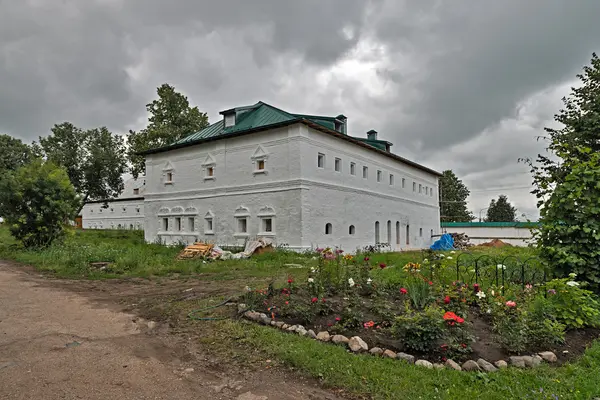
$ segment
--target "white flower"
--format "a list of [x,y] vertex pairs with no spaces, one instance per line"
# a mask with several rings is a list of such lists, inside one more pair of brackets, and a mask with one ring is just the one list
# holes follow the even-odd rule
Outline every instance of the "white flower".
[[371,284],[372,280],[371,278],[368,278],[366,283],[369,284]]
[[493,290],[491,290],[491,295],[494,296],[495,295],[495,291]]
[[314,283],[314,279],[312,278],[308,278],[308,282],[310,283]]
[[488,308],[486,312],[487,314],[491,314],[492,310]]
[[355,283],[353,279],[351,278],[349,278],[348,281],[348,283],[350,287],[354,287],[355,285]]
[[457,252],[453,251],[450,251],[451,254],[455,254]]
[[250,292],[252,289],[248,286],[246,286],[245,289],[246,291]]
[[424,259],[423,262],[425,264],[429,262],[429,260],[428,259]]
[[567,285],[572,287],[577,286],[579,286],[579,283],[574,281],[570,281],[566,283]]
[[476,296],[480,299],[482,299],[486,297],[485,293],[482,291],[480,291],[476,293]]
[[442,259],[446,257],[442,254],[439,255],[439,257]]
[[311,272],[314,273],[316,272],[316,270],[313,266],[313,268],[311,268]]
[[506,270],[506,266],[502,264],[498,264],[497,266],[497,270],[498,269]]
[[452,259],[452,256],[447,256],[446,259]]
[[575,279],[577,276],[577,274],[575,273],[570,273],[569,276],[571,279]]

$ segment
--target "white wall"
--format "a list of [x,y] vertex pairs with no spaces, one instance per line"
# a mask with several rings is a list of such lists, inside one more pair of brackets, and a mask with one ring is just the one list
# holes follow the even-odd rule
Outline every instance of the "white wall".
[[[296,249],[325,245],[339,245],[349,250],[375,243],[375,221],[380,221],[380,242],[387,242],[387,220],[392,224],[391,241],[394,249],[428,247],[431,243],[431,233],[439,234],[439,209],[437,203],[437,177],[433,175],[380,154],[309,128],[301,124],[203,144],[146,156],[145,224],[146,240],[170,243],[200,239],[220,244],[236,244],[260,234],[260,213],[274,213],[274,239],[276,243],[285,243]],[[242,208],[248,209],[248,236],[236,235],[237,230],[236,212]],[[194,232],[176,231],[175,218],[194,218]],[[207,213],[214,215],[215,234],[205,234],[205,217]],[[265,157],[266,173],[255,174],[255,160],[256,156]],[[317,168],[317,153],[326,154],[325,168]],[[334,171],[334,160],[338,156],[341,160],[341,172]],[[400,222],[400,244],[396,245],[396,222]],[[333,230],[332,235],[325,235],[325,225],[332,222]],[[350,162],[356,162],[356,176],[350,175]],[[363,164],[369,167],[368,180],[362,177]],[[206,180],[206,169],[213,166],[214,176]],[[406,244],[406,224],[410,224],[410,244]],[[162,230],[163,218],[169,218],[168,231]],[[349,236],[348,227],[354,224],[356,233]],[[377,169],[382,171],[382,181],[377,183]],[[395,176],[392,186],[389,180],[390,172]],[[425,187],[432,189],[431,194],[425,194]],[[413,181],[417,183],[417,190],[413,192]],[[166,182],[170,173],[173,182]],[[406,185],[402,189],[402,177]],[[419,183],[423,192],[418,192]]]
[[99,202],[89,203],[85,204],[81,212],[82,218],[82,227],[85,229],[119,229],[119,224],[121,229],[144,229],[144,202],[142,198],[137,199],[112,201],[108,203],[108,208],[104,208],[104,202]]
[[469,236],[471,243],[476,245],[484,243],[496,238],[501,240],[514,246],[526,246],[532,242],[532,232],[530,228],[524,227],[472,227],[467,226],[463,227],[450,227],[442,228],[448,233],[464,233]]

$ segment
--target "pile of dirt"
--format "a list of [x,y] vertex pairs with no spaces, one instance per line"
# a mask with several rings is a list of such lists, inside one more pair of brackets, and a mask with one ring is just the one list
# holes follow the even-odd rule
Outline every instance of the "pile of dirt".
[[493,239],[489,242],[488,242],[480,244],[480,246],[489,247],[499,248],[508,246],[511,247],[512,247],[512,245],[508,243],[506,243],[499,239]]

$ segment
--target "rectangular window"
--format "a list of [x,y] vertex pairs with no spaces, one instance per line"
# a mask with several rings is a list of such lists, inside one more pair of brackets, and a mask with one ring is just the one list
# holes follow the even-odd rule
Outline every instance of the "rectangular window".
[[413,182],[413,192],[416,192],[416,184],[417,183]]
[[318,156],[318,168],[324,168],[325,166],[325,155],[321,153],[319,153]]
[[430,197],[434,196],[433,195],[433,188],[431,188],[430,191]]
[[402,188],[405,188],[405,178],[402,178]]
[[123,207],[122,210],[124,212],[126,212],[126,207]]
[[257,170],[260,170],[261,171],[265,169],[265,161],[263,160],[258,160],[257,163]]
[[423,235],[423,230],[421,227],[419,230],[419,236],[422,237]]
[[391,174],[389,176],[389,184],[392,185],[394,184],[394,176],[395,175]]
[[169,223],[168,218],[164,218],[162,219],[163,227],[163,231],[168,231],[169,229]]
[[423,193],[422,192],[422,186],[423,185],[419,184],[419,194]]
[[207,167],[206,170],[206,177],[213,177],[214,175],[214,167],[210,166],[212,167]]
[[136,208],[136,212],[139,213],[140,213],[140,208]]
[[195,230],[195,221],[194,217],[189,217],[188,220],[188,231],[190,232],[194,232]]
[[341,159],[337,158],[335,158],[334,165],[335,171],[337,172],[341,172]]
[[382,178],[382,172],[383,171],[379,170],[377,172],[377,182],[381,182]]
[[177,231],[181,231],[181,219],[180,217],[176,217],[175,220],[175,230]]
[[350,165],[350,174],[352,175],[356,175],[356,170],[355,172],[356,166],[357,165],[353,162],[351,162]]
[[134,195],[138,195],[139,193],[139,188],[135,188],[134,190],[133,188],[133,193]]
[[363,166],[363,178],[367,179],[368,177],[368,168],[367,166]]
[[171,172],[167,172],[166,177],[166,183],[172,183],[173,177],[173,173]]
[[206,222],[205,233],[212,234],[213,232],[213,219],[211,218],[206,218],[205,220]]
[[245,217],[241,217],[243,218],[238,218],[238,233],[247,233],[247,218]]
[[263,232],[273,232],[272,218],[264,218],[263,221],[263,228],[262,226]]

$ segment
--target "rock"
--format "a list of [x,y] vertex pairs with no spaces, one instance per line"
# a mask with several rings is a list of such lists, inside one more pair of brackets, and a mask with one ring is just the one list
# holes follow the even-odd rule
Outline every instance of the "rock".
[[[532,358],[531,367],[535,368],[536,367],[542,364],[543,360],[539,355],[534,355]],[[526,364],[527,366],[527,362],[526,360]]]
[[550,351],[545,351],[547,352],[541,352],[537,354],[544,360],[550,363],[553,363],[557,361],[557,357],[554,353]]
[[243,314],[245,318],[255,321],[259,321],[261,316],[261,314],[257,312],[253,311],[247,311]]
[[270,325],[271,319],[271,318],[266,315],[267,314],[261,313],[259,316],[259,320],[265,325]]
[[434,363],[433,366],[434,369],[444,369],[444,365],[439,363]]
[[276,321],[272,320],[270,322],[271,327],[272,326],[276,326]]
[[368,346],[366,342],[359,337],[358,336],[354,336],[349,340],[348,345],[351,351],[356,352],[364,352],[368,351]]
[[275,326],[278,328],[282,328],[284,324],[285,323],[281,321],[277,321],[276,323],[275,321]]
[[288,330],[289,326],[290,327],[289,325],[284,323],[281,327],[282,330]]
[[510,365],[520,368],[525,368],[526,366],[525,362],[524,357],[520,356],[511,356],[509,359],[509,360]]
[[184,371],[184,373],[190,373],[194,372],[194,368],[186,368]]
[[385,357],[395,359],[397,356],[398,355],[394,352],[388,349],[387,348],[384,352],[383,350],[383,357]]
[[148,321],[147,324],[148,329],[150,330],[154,330],[156,328],[157,324],[155,321]]
[[409,363],[409,364],[413,364],[415,361],[415,357],[411,355],[402,352],[398,352],[400,353],[397,353],[397,359],[405,361]]
[[297,325],[291,325],[293,326],[289,326],[287,329],[287,331],[291,332],[295,332],[298,327]]
[[494,365],[499,369],[504,369],[508,367],[508,365],[506,361],[502,360],[499,360],[494,363]]
[[305,336],[307,334],[307,330],[302,326],[298,326],[295,332],[299,334],[301,336]]
[[473,360],[467,360],[462,366],[462,370],[467,371],[480,371],[481,368],[480,367],[477,362],[476,362]]
[[269,398],[266,396],[261,396],[255,395],[250,392],[247,392],[240,395],[235,399],[238,400],[266,400]]
[[322,331],[318,333],[316,337],[318,341],[319,340],[325,342],[329,342],[331,339],[330,333],[326,331]]
[[482,370],[486,372],[493,372],[497,371],[497,368],[492,364],[484,359],[480,358],[477,361],[477,363]]
[[316,339],[317,337],[317,336],[313,330],[308,330],[307,332],[307,336],[313,339]]
[[369,352],[370,353],[374,355],[382,355],[384,351],[380,348],[378,347],[374,347],[370,349]]
[[462,369],[460,365],[454,361],[450,359],[448,359],[447,361],[446,359],[445,366],[448,368],[453,369],[459,371],[463,370]]
[[433,364],[430,362],[426,360],[425,360],[420,359],[415,362],[415,365],[423,367],[430,369],[434,368],[433,367]]
[[238,309],[238,313],[244,312],[243,311],[247,308],[246,304],[240,303],[237,305]]
[[342,343],[347,344],[349,341],[350,340],[346,337],[342,335],[334,335],[331,339],[331,340],[334,344],[338,344]]

